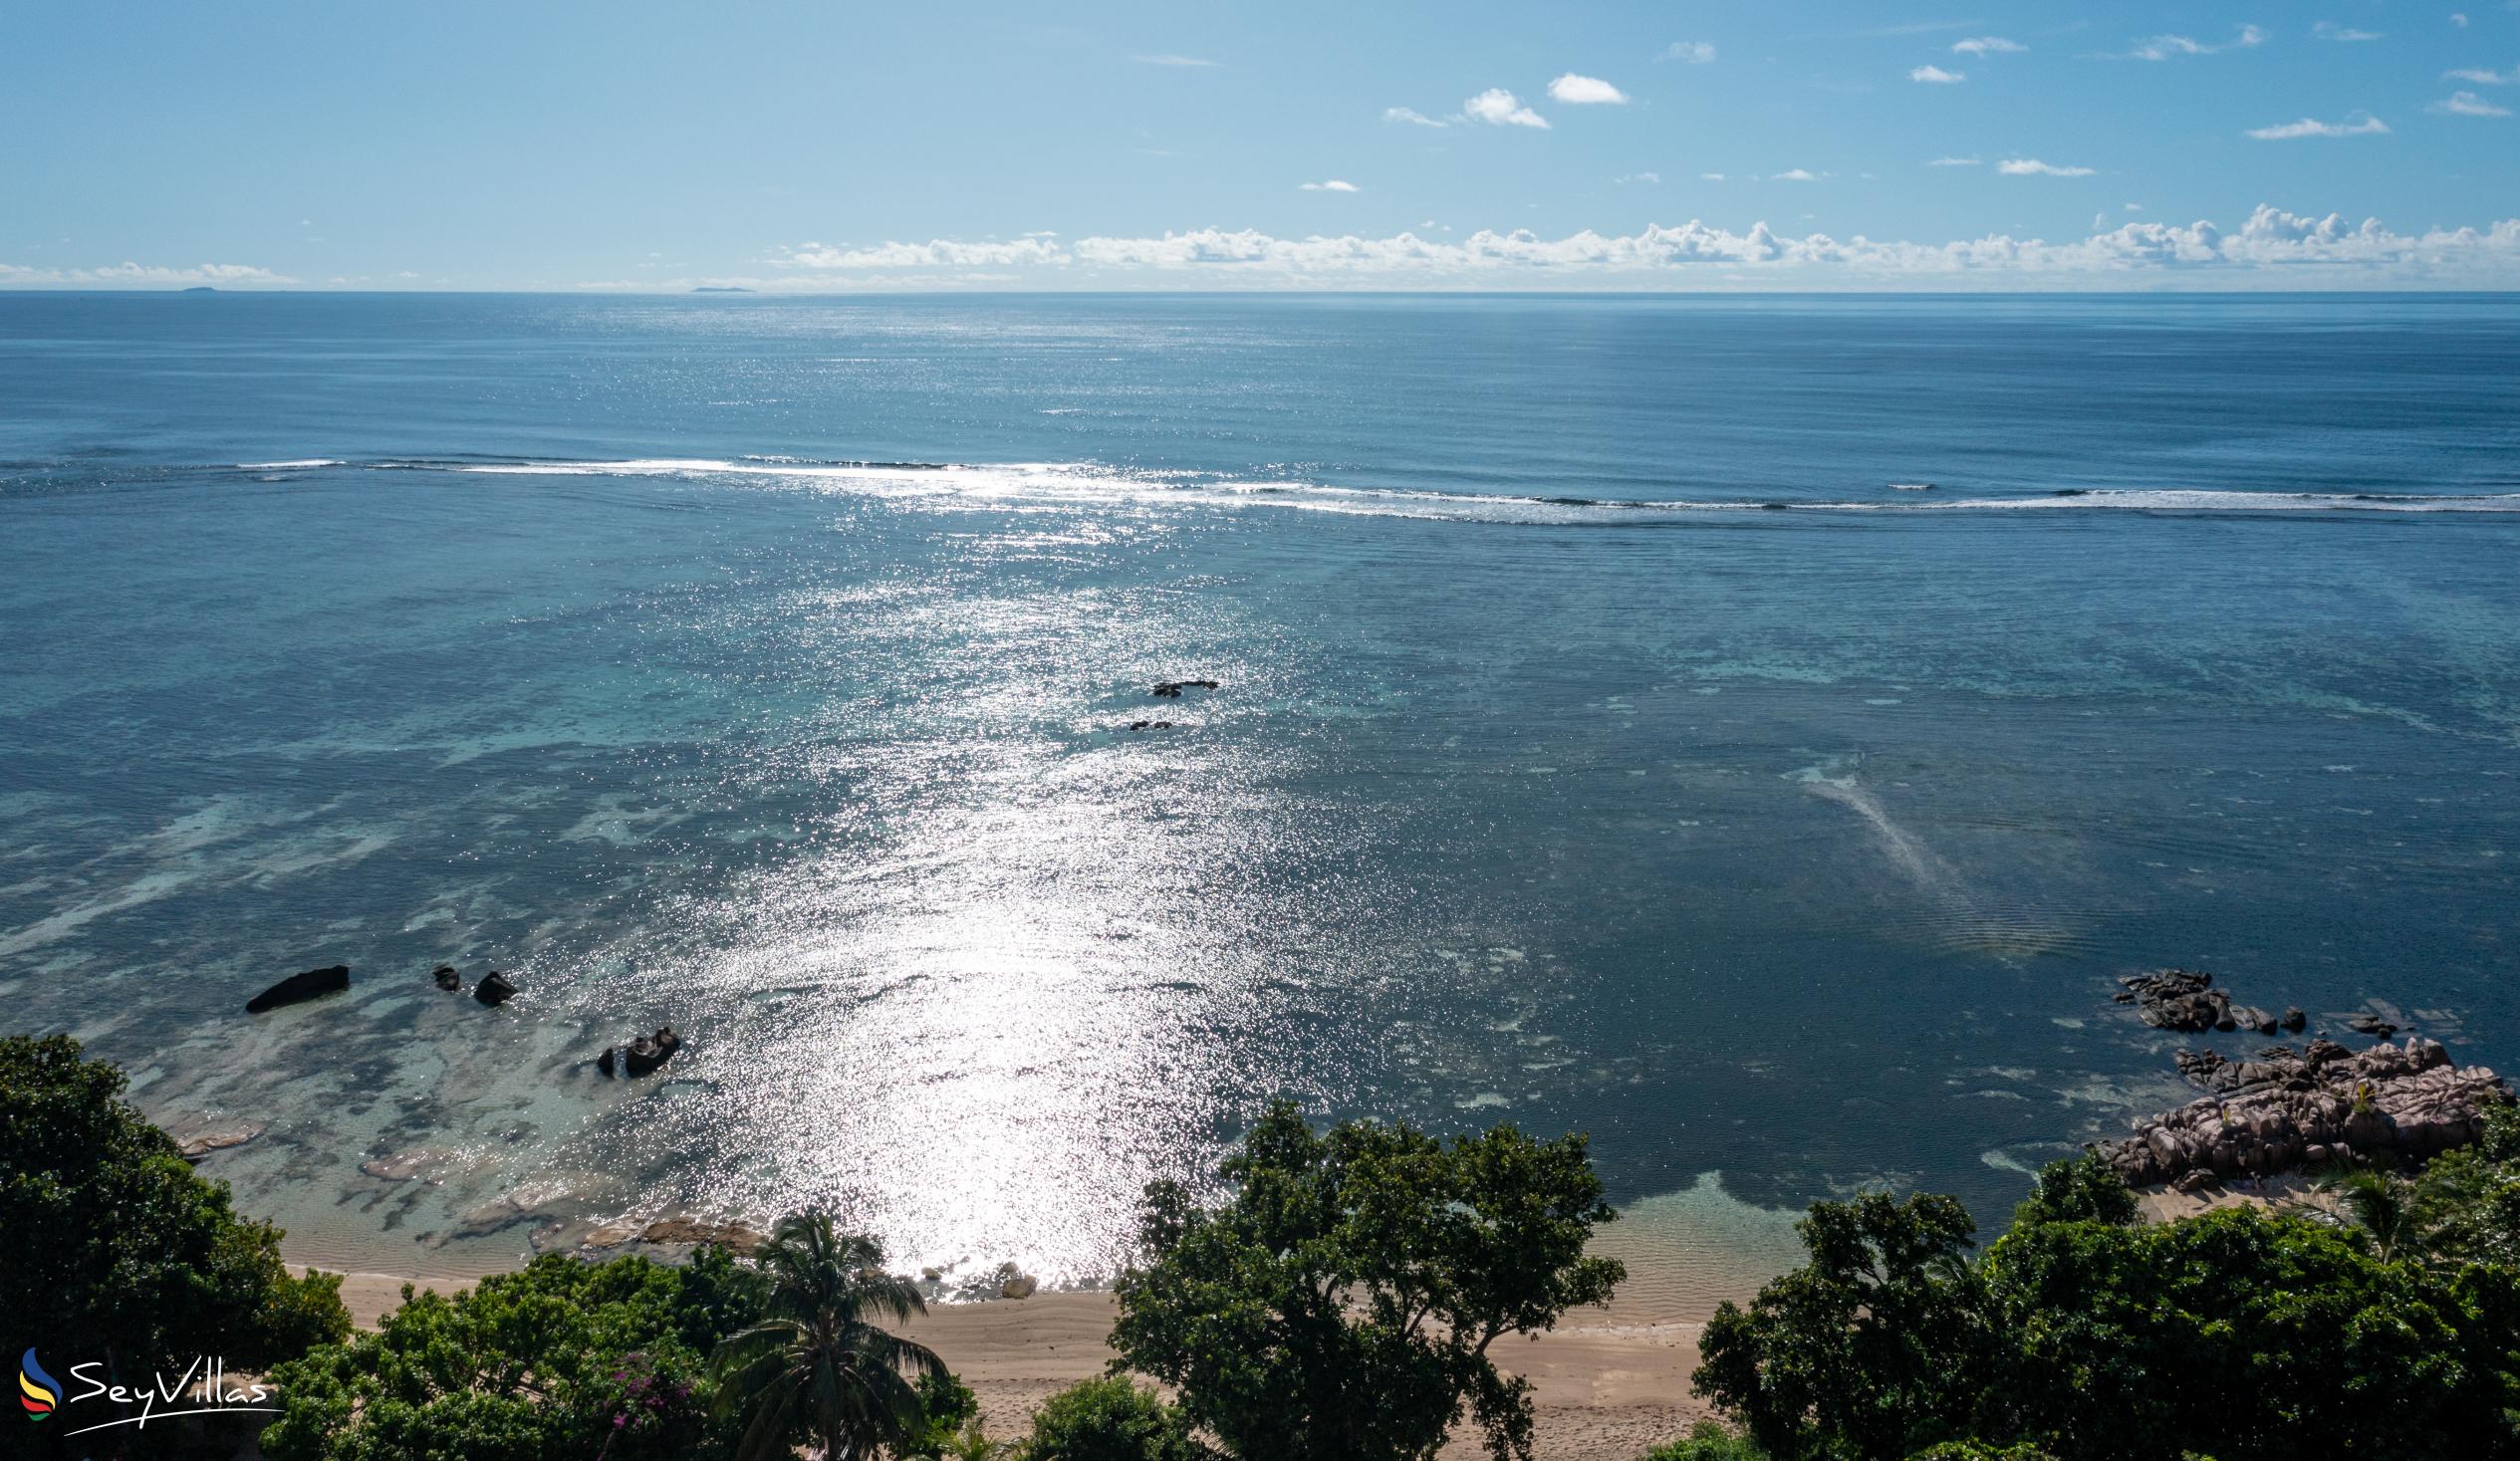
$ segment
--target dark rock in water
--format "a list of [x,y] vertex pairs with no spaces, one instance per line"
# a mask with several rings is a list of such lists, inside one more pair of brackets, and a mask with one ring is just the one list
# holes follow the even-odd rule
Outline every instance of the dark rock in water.
[[2229,1013],[2237,1028],[2268,1036],[2278,1031],[2278,1022],[2274,1016],[2256,1007],[2234,1005]]
[[634,1078],[646,1075],[663,1066],[682,1047],[680,1039],[669,1025],[659,1027],[652,1037],[645,1036],[635,1039],[623,1049],[623,1068],[626,1075]]
[[454,967],[447,965],[440,965],[431,974],[437,988],[449,992],[459,992],[462,987],[461,975]]
[[1220,688],[1220,683],[1209,678],[1168,682],[1159,682],[1153,686],[1151,693],[1157,697],[1178,698],[1185,688],[1199,688],[1213,690]]
[[474,989],[474,997],[484,1005],[498,1006],[520,992],[506,974],[493,970],[484,976]]
[[2212,975],[2199,971],[2172,969],[2150,974],[2126,977],[2119,982],[2138,997],[2140,1018],[2149,1027],[2181,1032],[2231,1031],[2237,1028],[2227,993],[2211,989]]
[[597,1059],[596,1065],[600,1072],[607,1077],[616,1076],[616,1050],[608,1046]]
[[349,966],[340,965],[300,973],[283,980],[249,1000],[245,1010],[251,1014],[345,990],[349,987]]
[[2399,1027],[2375,1015],[2365,1014],[2350,1018],[2345,1022],[2348,1029],[2383,1040],[2389,1040],[2396,1033]]
[[2281,1028],[2287,1033],[2300,1033],[2306,1029],[2307,1020],[2304,1011],[2297,1007],[2290,1007],[2285,1011],[2281,1021]]
[[1129,729],[1133,731],[1141,731],[1150,727],[1151,721],[1141,719],[1131,724]]
[[2455,1066],[2439,1043],[2412,1038],[2402,1047],[2383,1044],[2357,1055],[2330,1041],[2314,1040],[2299,1054],[2279,1045],[2239,1065],[2208,1053],[2181,1058],[2181,1071],[2218,1093],[2138,1124],[2134,1137],[2095,1146],[2132,1186],[2293,1171],[2323,1159],[2351,1161],[2353,1153],[2388,1152],[2416,1160],[2479,1139],[2485,1110],[2513,1099],[2508,1088],[2489,1068]]

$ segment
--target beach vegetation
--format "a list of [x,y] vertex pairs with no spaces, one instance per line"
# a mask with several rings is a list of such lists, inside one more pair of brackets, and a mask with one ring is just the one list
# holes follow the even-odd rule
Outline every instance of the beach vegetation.
[[1766,1453],[1740,1429],[1716,1420],[1705,1419],[1695,1422],[1685,1437],[1652,1448],[1640,1461],[1768,1461]]
[[493,1276],[450,1297],[405,1287],[403,1301],[373,1333],[319,1348],[274,1370],[271,1381],[284,1413],[261,1437],[271,1461],[377,1461],[419,1456],[462,1457],[469,1461],[527,1461],[550,1457],[603,1457],[606,1461],[732,1456],[743,1427],[716,1407],[708,1356],[764,1306],[768,1288],[763,1277],[718,1248],[706,1247],[681,1266],[630,1256],[599,1264],[548,1254],[515,1273]]
[[75,1038],[0,1037],[0,1309],[13,1333],[41,1343],[46,1353],[100,1360],[111,1378],[145,1385],[159,1372],[181,1371],[199,1356],[215,1354],[239,1369],[272,1364],[348,1335],[351,1321],[339,1298],[338,1275],[291,1276],[279,1255],[280,1230],[234,1213],[227,1184],[197,1176],[171,1138],[126,1101],[126,1078],[110,1063],[87,1058]]
[[1079,1383],[1050,1397],[1034,1414],[1032,1429],[1021,1451],[1023,1461],[1200,1461],[1212,1454],[1195,1439],[1185,1415],[1158,1395],[1124,1376],[1115,1375]]
[[801,1443],[816,1447],[832,1461],[890,1453],[905,1454],[930,1439],[926,1396],[937,1394],[950,1372],[934,1351],[883,1329],[925,1311],[915,1285],[882,1269],[882,1247],[868,1237],[839,1231],[826,1211],[811,1210],[782,1218],[756,1257],[769,1286],[762,1318],[722,1340],[715,1361],[722,1407],[745,1420],[736,1455],[743,1461],[785,1458]]
[[2369,1233],[2299,1214],[2237,1206],[2167,1223],[2135,1223],[2096,1167],[2051,1166],[2010,1230],[1972,1262],[1966,1216],[1951,1198],[1863,1195],[1848,1203],[1816,1203],[1800,1227],[1810,1262],[1764,1287],[1747,1309],[1725,1304],[1707,1329],[1695,1384],[1777,1461],[1910,1456],[1935,1446],[2026,1447],[2061,1461],[2130,1461],[2194,1452],[2228,1461],[2284,1461],[2311,1436],[2340,1453],[2419,1459],[2520,1455],[2520,1279],[2499,1265],[2430,1266],[2385,1252]]
[[1349,1120],[1316,1132],[1290,1100],[1270,1106],[1222,1168],[1232,1194],[1210,1205],[1176,1182],[1149,1186],[1139,1227],[1144,1261],[1120,1276],[1114,1345],[1129,1366],[1172,1385],[1187,1419],[1235,1456],[1268,1461],[1354,1461],[1433,1455],[1465,1410],[1497,1458],[1530,1456],[1532,1411],[1529,1381],[1501,1373],[1489,1353],[1499,1339],[1549,1329],[1570,1309],[1606,1302],[1625,1272],[1619,1262],[1586,1254],[1595,1229],[1613,1219],[1581,1134],[1543,1142],[1509,1125],[1445,1140],[1404,1125]]

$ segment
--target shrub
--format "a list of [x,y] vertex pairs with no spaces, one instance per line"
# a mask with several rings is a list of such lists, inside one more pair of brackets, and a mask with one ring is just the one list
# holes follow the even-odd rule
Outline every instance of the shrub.
[[632,1256],[598,1265],[550,1254],[514,1274],[494,1276],[452,1297],[410,1291],[377,1333],[321,1347],[275,1370],[271,1380],[284,1414],[262,1435],[263,1450],[275,1461],[373,1461],[431,1456],[491,1461],[601,1455],[609,1461],[723,1456],[731,1452],[737,1425],[713,1414],[704,1359],[722,1339],[760,1310],[762,1280],[718,1249],[704,1247],[687,1267],[667,1267]]
[[1192,1439],[1187,1421],[1175,1407],[1124,1377],[1114,1376],[1081,1383],[1052,1396],[1036,1413],[1023,1453],[1026,1461],[1197,1461],[1207,1453]]

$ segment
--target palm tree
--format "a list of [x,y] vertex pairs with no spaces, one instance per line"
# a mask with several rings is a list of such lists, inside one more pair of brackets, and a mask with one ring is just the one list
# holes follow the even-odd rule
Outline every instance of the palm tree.
[[757,1255],[772,1281],[767,1317],[722,1342],[715,1357],[724,1402],[751,1415],[737,1450],[738,1461],[785,1461],[800,1439],[818,1445],[826,1461],[855,1461],[922,1437],[926,1418],[915,1380],[947,1369],[934,1351],[878,1328],[876,1321],[903,1322],[925,1309],[910,1282],[883,1271],[882,1245],[864,1236],[837,1233],[828,1212],[812,1210],[783,1217]]
[[2388,1174],[2369,1168],[2331,1169],[2314,1180],[2314,1187],[2329,1198],[2342,1214],[2371,1238],[2376,1256],[2385,1262],[2415,1254],[2421,1241],[2402,1184]]

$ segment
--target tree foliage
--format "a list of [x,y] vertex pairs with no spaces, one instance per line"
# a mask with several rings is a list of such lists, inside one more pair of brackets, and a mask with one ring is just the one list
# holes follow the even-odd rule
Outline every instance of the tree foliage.
[[547,1457],[602,1457],[609,1461],[731,1455],[738,1426],[713,1414],[705,1358],[732,1330],[758,1312],[767,1294],[762,1279],[715,1248],[703,1248],[684,1267],[664,1266],[633,1256],[596,1265],[554,1254],[450,1297],[404,1289],[404,1302],[372,1334],[320,1348],[276,1370],[271,1379],[284,1413],[262,1436],[263,1450],[274,1461],[398,1461],[402,1458],[445,1458],[449,1461],[534,1461]]
[[903,1453],[929,1440],[927,1397],[949,1373],[931,1350],[886,1332],[878,1321],[899,1323],[924,1310],[923,1301],[910,1283],[882,1270],[882,1249],[870,1238],[838,1232],[826,1212],[811,1211],[782,1218],[758,1256],[769,1281],[766,1314],[757,1324],[727,1338],[716,1359],[726,1407],[747,1417],[738,1454],[748,1461],[787,1457],[800,1441],[817,1445],[829,1461],[852,1461],[886,1449]]
[[239,1369],[287,1359],[350,1331],[336,1276],[292,1277],[279,1258],[279,1229],[234,1214],[226,1184],[197,1177],[169,1137],[123,1099],[126,1077],[108,1062],[85,1059],[76,1039],[0,1037],[0,1308],[12,1330],[64,1361],[104,1360],[122,1381],[145,1384],[159,1371],[180,1371],[197,1356],[222,1356]]
[[1696,1388],[1743,1422],[1754,1440],[1777,1458],[1901,1457],[1940,1441],[1967,1438],[1977,1399],[1968,1377],[1982,1374],[1991,1349],[1980,1278],[1967,1260],[1975,1225],[1957,1199],[1930,1193],[1901,1200],[1868,1192],[1847,1203],[1816,1202],[1797,1226],[1811,1262],[1762,1288],[1748,1311],[1723,1303],[1704,1331]]
[[2501,1266],[2428,1264],[2385,1253],[2371,1235],[2293,1214],[2234,1207],[2175,1222],[2140,1225],[2108,1170],[2087,1160],[2051,1164],[2006,1235],[1969,1263],[1967,1218],[1950,1198],[1865,1195],[1849,1203],[1817,1203],[1801,1226],[1811,1262],[1764,1288],[1747,1312],[1726,1305],[1707,1330],[1696,1383],[1779,1461],[2027,1454],[2073,1461],[2129,1461],[2193,1453],[2230,1461],[2287,1461],[2311,1439],[2338,1454],[2398,1459],[2520,1456],[2520,1283]]
[[1238,1456],[1271,1461],[1355,1461],[1431,1455],[1466,1406],[1496,1456],[1530,1456],[1531,1407],[1528,1382],[1500,1374],[1488,1353],[1500,1337],[1550,1328],[1568,1309],[1605,1302],[1624,1272],[1618,1263],[1584,1254],[1593,1229],[1613,1218],[1580,1135],[1540,1142],[1508,1125],[1444,1141],[1403,1125],[1347,1121],[1317,1134],[1290,1101],[1275,1102],[1223,1169],[1237,1189],[1224,1205],[1204,1209],[1177,1183],[1150,1185],[1139,1230],[1146,1263],[1121,1276],[1114,1344],[1131,1366],[1175,1385],[1185,1414]]

